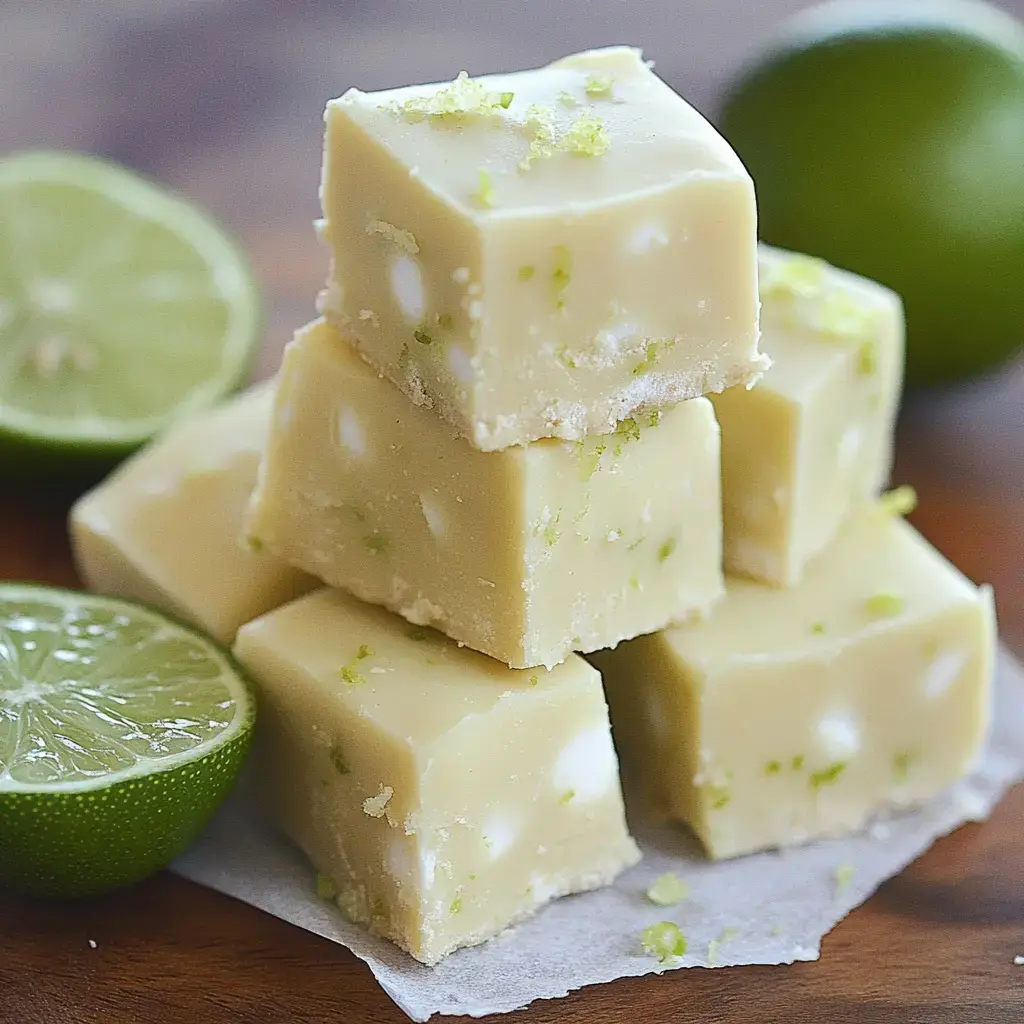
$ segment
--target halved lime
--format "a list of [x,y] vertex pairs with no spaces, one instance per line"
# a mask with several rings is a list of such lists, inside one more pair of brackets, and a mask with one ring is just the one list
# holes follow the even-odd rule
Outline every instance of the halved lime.
[[74,153],[19,153],[0,161],[0,465],[45,473],[110,464],[154,435],[172,420],[211,405],[244,381],[258,340],[261,318],[258,290],[244,256],[213,221],[193,205],[118,166]]
[[47,897],[80,896],[132,883],[165,866],[197,836],[232,787],[249,746],[256,708],[246,682],[232,659],[207,638],[150,609],[119,600],[30,585],[0,583],[0,885]]

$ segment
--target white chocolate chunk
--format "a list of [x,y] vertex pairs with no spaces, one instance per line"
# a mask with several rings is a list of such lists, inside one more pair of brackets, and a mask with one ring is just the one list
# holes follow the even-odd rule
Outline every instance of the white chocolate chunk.
[[[341,910],[353,920],[390,939],[426,964],[434,964],[458,947],[484,942],[560,895],[603,886],[640,856],[627,831],[600,676],[575,655],[552,671],[517,672],[427,630],[414,630],[397,617],[325,588],[242,627],[234,651],[254,682],[260,703],[260,727],[252,764],[254,797],[263,801],[263,811],[308,855],[318,873],[330,881]],[[557,760],[576,738],[602,734],[607,742],[597,765],[603,792],[586,790],[577,770],[571,777],[589,797],[584,806],[562,801],[549,784]],[[594,739],[582,744],[596,751]]]
[[[342,407],[339,418],[339,438],[342,445],[353,455],[360,456],[366,454],[366,440],[363,428],[357,415],[348,405]],[[291,421],[293,414],[290,405],[284,418],[285,423]]]
[[[923,803],[968,772],[984,743],[989,725],[995,630],[992,592],[969,583],[901,519],[873,508],[856,513],[832,546],[809,566],[800,584],[781,591],[737,578],[727,579],[727,595],[706,620],[635,640],[593,657],[603,674],[611,708],[616,744],[624,765],[659,809],[691,825],[712,857],[724,857],[856,831],[881,812]],[[893,578],[901,580],[901,599],[883,615],[870,614],[867,598],[887,591]]]
[[392,259],[390,271],[391,286],[394,298],[406,322],[410,324],[419,324],[424,318],[426,307],[426,301],[422,272],[416,260],[410,256],[402,255]]

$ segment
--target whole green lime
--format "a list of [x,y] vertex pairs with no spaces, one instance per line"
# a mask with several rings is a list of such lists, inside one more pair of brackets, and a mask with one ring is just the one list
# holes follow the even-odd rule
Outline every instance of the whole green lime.
[[842,0],[812,8],[793,18],[727,92],[719,125],[748,167],[757,187],[761,236],[767,242],[813,254],[884,283],[904,296],[908,323],[908,382],[929,385],[957,381],[994,369],[1012,356],[1024,339],[1024,27],[1008,14],[973,0]]

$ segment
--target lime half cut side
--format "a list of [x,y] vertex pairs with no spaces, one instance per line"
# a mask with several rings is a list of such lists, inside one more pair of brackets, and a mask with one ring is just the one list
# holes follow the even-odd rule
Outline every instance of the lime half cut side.
[[0,886],[47,897],[80,896],[132,883],[167,865],[197,836],[232,787],[249,747],[256,704],[238,667],[212,641],[150,609],[119,600],[29,585],[0,584]]
[[17,465],[56,464],[58,469],[73,466],[75,459],[110,462],[132,450],[176,418],[209,406],[244,382],[257,345],[261,320],[259,294],[244,255],[213,221],[193,205],[118,166],[74,153],[20,153],[0,160],[0,460]]

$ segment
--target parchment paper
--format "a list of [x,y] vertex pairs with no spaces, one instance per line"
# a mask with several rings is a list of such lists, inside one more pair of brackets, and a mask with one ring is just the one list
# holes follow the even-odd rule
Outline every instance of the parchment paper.
[[[239,800],[227,805],[198,844],[174,865],[177,873],[348,947],[367,964],[385,991],[412,1020],[424,1021],[436,1013],[479,1016],[515,1010],[537,999],[560,997],[579,987],[675,968],[784,963],[818,959],[820,939],[849,912],[936,840],[965,822],[983,820],[1007,788],[1024,775],[1024,670],[1007,652],[1001,652],[997,674],[994,727],[985,755],[971,776],[922,810],[876,822],[862,835],[712,865],[701,858],[694,841],[680,828],[630,822],[645,859],[609,889],[558,900],[529,922],[483,946],[458,951],[433,969],[424,967],[386,941],[371,936],[345,920],[332,904],[316,898],[314,873],[300,853],[259,822]],[[647,924],[666,919],[677,922],[688,939],[688,954],[669,969],[639,950],[638,935]],[[644,897],[645,890],[660,873],[671,870],[689,884],[689,898],[675,907],[654,907]],[[836,877],[841,864],[841,877],[853,871],[845,886]]]

